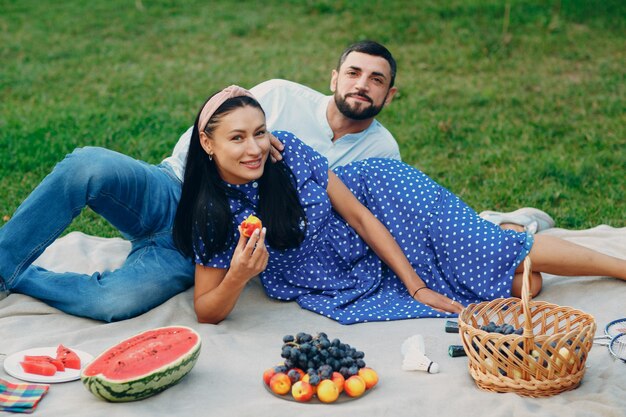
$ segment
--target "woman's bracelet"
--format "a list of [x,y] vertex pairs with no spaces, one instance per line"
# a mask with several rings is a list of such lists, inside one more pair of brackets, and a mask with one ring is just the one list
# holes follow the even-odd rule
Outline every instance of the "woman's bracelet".
[[415,298],[415,296],[420,290],[428,288],[426,287],[428,286],[423,286],[419,288],[415,290],[415,291],[412,296],[412,298]]

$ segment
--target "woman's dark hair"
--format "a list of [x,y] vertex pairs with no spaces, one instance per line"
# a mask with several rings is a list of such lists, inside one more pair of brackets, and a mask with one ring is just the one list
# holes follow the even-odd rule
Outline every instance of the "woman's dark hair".
[[[181,195],[174,222],[173,235],[175,244],[185,255],[193,257],[195,246],[202,262],[206,262],[216,253],[228,248],[233,243],[234,216],[230,209],[229,198],[247,199],[243,193],[227,185],[220,177],[215,162],[211,160],[200,144],[200,135],[198,129],[198,113],[192,132],[187,158]],[[295,177],[287,165],[282,161],[274,163],[267,157],[262,177],[258,180],[259,188],[259,199],[257,215],[262,221],[267,230],[266,240],[270,246],[276,249],[295,248],[304,240],[306,217],[297,195]],[[247,96],[241,96],[228,99],[212,115],[204,131],[210,138],[222,117],[238,108],[249,106],[263,110],[256,100]],[[204,247],[197,247],[199,240]]]

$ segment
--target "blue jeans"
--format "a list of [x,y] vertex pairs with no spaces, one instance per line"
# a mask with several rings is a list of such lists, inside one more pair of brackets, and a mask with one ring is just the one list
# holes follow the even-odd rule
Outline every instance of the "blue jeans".
[[[106,149],[88,147],[79,149],[66,156],[23,202],[10,220],[0,230],[0,289],[32,296],[70,314],[106,321],[122,320],[144,313],[193,285],[194,266],[192,261],[181,254],[173,244],[172,227],[181,190],[181,184],[167,164],[154,166]],[[86,205],[109,221],[133,246],[123,266],[116,270],[97,272],[92,275],[75,273],[57,273],[32,265],[33,261],[62,233]]]

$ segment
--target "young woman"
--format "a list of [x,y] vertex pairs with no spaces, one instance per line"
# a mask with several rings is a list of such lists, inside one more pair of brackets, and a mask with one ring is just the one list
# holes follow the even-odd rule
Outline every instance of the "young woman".
[[[211,97],[204,105],[196,120],[191,139],[182,193],[175,220],[174,238],[181,251],[195,257],[195,311],[200,322],[217,323],[229,315],[248,280],[259,274],[266,293],[276,299],[297,301],[299,305],[345,324],[422,317],[438,317],[460,312],[467,303],[520,294],[522,260],[529,254],[535,271],[563,275],[601,275],[626,279],[626,262],[556,238],[504,230],[482,219],[454,195],[411,166],[389,159],[367,159],[328,172],[326,160],[287,131],[274,133],[284,143],[283,162],[268,162],[269,138],[262,109],[249,92],[237,86],[231,86]],[[250,213],[259,216],[266,227],[247,238],[240,234],[237,227]],[[535,295],[541,288],[541,275],[535,272],[532,285]]]

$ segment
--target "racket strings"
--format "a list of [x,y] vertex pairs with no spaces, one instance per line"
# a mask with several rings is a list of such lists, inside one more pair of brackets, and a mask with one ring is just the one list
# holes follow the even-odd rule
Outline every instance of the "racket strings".
[[610,352],[617,358],[622,360],[626,362],[626,334],[622,334],[612,339],[609,348]]
[[605,330],[606,335],[610,336],[611,338],[614,337],[618,336],[620,334],[626,334],[626,319],[624,320],[614,321],[607,326]]
[[626,334],[626,319],[619,319],[611,322],[607,324],[604,330],[604,335],[594,337],[594,344],[606,346],[610,345],[612,339],[622,334]]

